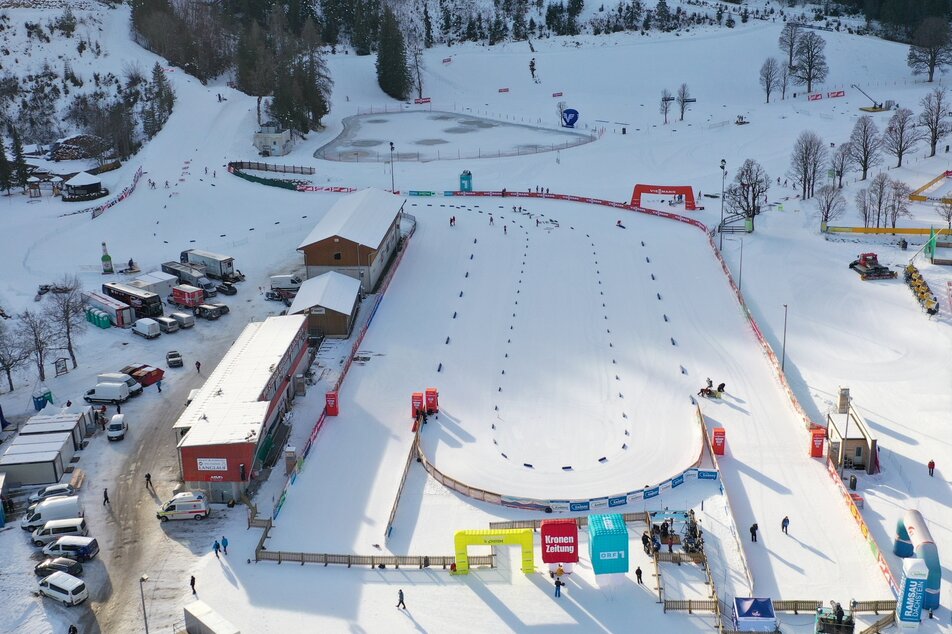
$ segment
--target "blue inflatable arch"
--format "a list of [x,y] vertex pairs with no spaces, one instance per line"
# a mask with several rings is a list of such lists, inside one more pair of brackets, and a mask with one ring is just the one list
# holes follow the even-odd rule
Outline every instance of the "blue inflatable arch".
[[907,510],[903,517],[897,522],[897,527],[893,550],[894,554],[902,558],[915,557],[922,559],[928,568],[928,575],[923,605],[924,609],[937,609],[939,605],[941,574],[941,568],[937,548],[929,530],[920,512],[915,510]]

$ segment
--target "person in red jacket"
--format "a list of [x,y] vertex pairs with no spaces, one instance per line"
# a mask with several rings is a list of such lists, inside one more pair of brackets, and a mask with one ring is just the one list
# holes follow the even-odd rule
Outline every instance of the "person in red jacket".
[[931,459],[928,463],[928,469],[930,477],[934,477],[935,461]]

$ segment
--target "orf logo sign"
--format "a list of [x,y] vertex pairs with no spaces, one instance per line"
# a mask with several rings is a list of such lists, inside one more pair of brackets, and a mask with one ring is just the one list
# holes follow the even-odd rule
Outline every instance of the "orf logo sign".
[[579,561],[578,546],[578,529],[575,521],[550,520],[542,522],[540,530],[542,550],[542,559],[544,563],[575,563]]
[[574,128],[579,118],[579,112],[574,109],[566,109],[562,111],[562,123],[563,127]]

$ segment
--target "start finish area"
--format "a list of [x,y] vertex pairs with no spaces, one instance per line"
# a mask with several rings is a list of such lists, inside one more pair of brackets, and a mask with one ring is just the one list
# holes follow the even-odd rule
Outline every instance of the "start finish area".
[[[695,463],[702,448],[701,432],[690,396],[715,369],[698,359],[716,356],[726,338],[748,335],[703,233],[694,228],[651,217],[595,209],[574,203],[508,199],[526,208],[521,214],[500,199],[410,199],[404,209],[418,218],[418,228],[362,345],[369,363],[352,368],[341,392],[341,424],[357,409],[410,440],[410,394],[435,386],[440,392],[440,413],[422,429],[421,444],[428,459],[443,473],[470,486],[513,497],[578,500],[620,495],[668,480]],[[713,351],[708,327],[731,329]],[[684,266],[684,252],[689,252],[698,266]],[[710,314],[728,314],[730,319],[712,321]],[[624,230],[615,224],[624,217]]]

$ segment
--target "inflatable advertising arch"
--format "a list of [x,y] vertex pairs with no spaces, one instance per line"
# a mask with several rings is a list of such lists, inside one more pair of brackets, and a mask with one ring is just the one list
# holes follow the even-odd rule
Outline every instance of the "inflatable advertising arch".
[[641,207],[641,197],[643,194],[660,195],[683,195],[685,206],[685,211],[692,211],[697,210],[692,186],[661,186],[641,184],[635,184],[631,201],[631,205],[637,207]]
[[454,536],[456,569],[457,574],[469,574],[468,547],[474,545],[516,545],[522,548],[522,572],[529,574],[534,573],[533,534],[533,529],[489,529],[485,530],[465,530],[457,531]]
[[939,598],[941,578],[941,567],[938,554],[937,547],[926,524],[920,512],[915,510],[907,510],[903,517],[898,521],[893,551],[895,555],[904,558],[916,557],[923,561],[928,571],[925,583],[922,607],[926,609],[937,609],[939,605]]

